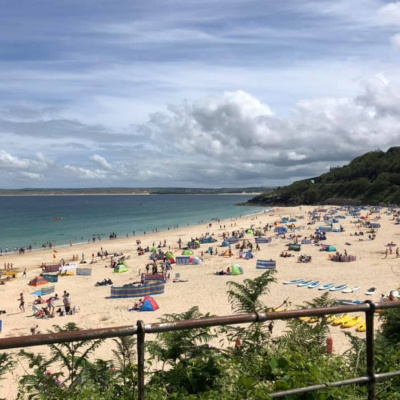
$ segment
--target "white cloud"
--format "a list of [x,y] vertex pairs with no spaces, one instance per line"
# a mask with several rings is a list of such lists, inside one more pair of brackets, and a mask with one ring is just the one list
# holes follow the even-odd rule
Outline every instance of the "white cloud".
[[96,155],[90,156],[90,160],[101,166],[103,168],[108,170],[112,169],[112,165],[103,157],[99,155],[95,154]]
[[0,150],[0,167],[4,169],[15,170],[46,170],[51,164],[42,157],[44,155],[38,154],[38,160],[30,158],[25,158],[14,156],[4,150]]
[[378,11],[378,15],[383,18],[383,19],[386,23],[396,25],[400,25],[400,2],[391,2],[381,7]]
[[70,175],[75,178],[79,180],[81,179],[86,180],[97,180],[104,179],[108,177],[108,175],[106,171],[97,169],[93,170],[86,168],[81,167],[67,164],[69,165],[64,166],[65,171]]
[[400,49],[400,33],[398,33],[394,35],[390,38],[391,45],[392,44],[395,48]]
[[40,180],[44,179],[44,175],[36,173],[22,171],[20,174],[22,176],[30,179],[31,180]]

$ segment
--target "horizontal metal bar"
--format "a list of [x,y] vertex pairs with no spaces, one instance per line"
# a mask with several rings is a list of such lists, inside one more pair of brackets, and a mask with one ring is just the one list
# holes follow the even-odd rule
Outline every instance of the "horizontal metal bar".
[[360,383],[368,383],[371,379],[367,376],[364,376],[345,380],[337,381],[327,384],[321,384],[308,386],[306,387],[291,389],[284,391],[276,392],[268,395],[272,398],[279,398],[291,395],[301,394],[304,393],[325,389],[332,387],[338,387],[343,386]]
[[400,371],[394,371],[392,372],[391,372],[375,374],[375,379],[377,380],[381,380],[390,378],[400,376]]
[[133,335],[137,333],[137,326],[121,326],[123,327],[103,328],[95,329],[64,332],[48,334],[44,334],[25,336],[5,338],[0,340],[0,350],[18,348],[30,347],[50,344],[71,342],[76,341],[85,340],[102,339]]
[[[144,325],[147,334],[206,327],[238,324],[260,322],[264,322],[270,320],[275,320],[297,318],[305,316],[321,316],[341,313],[364,312],[370,310],[370,305],[365,303],[358,305],[351,305],[322,308],[305,309],[284,311],[234,315],[217,317],[202,318],[195,320],[170,322],[168,323],[152,323]],[[136,326],[124,326],[120,327],[105,328],[46,334],[6,338],[0,340],[0,350],[43,345],[49,344],[70,342],[78,340],[87,340],[135,335],[138,332]],[[374,303],[376,309],[400,308],[400,301],[392,302]]]

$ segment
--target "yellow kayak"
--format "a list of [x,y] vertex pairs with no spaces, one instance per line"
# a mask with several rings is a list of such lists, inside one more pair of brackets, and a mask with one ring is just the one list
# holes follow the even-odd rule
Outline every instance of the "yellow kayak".
[[350,318],[346,320],[346,321],[342,323],[341,328],[348,328],[353,327],[361,323],[362,321],[362,317],[360,316],[355,316],[357,317]]
[[359,332],[365,332],[366,330],[366,323],[367,322],[363,321],[357,326],[356,331]]
[[348,314],[344,314],[343,316],[335,318],[332,323],[332,325],[337,326],[341,325],[346,321],[351,318]]
[[330,324],[337,318],[343,316],[341,315],[338,316],[338,315],[331,314],[333,315],[329,315],[326,319],[326,321],[329,325]]
[[287,307],[276,307],[278,308],[274,308],[273,311],[276,312],[284,311],[288,311],[290,309]]

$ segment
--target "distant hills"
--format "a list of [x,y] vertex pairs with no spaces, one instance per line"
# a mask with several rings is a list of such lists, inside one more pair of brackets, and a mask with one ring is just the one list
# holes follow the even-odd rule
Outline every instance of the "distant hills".
[[395,204],[400,205],[400,147],[392,147],[386,153],[380,150],[367,153],[356,158],[347,165],[342,167],[332,168],[329,172],[317,177],[295,182],[288,186],[278,188],[274,191],[256,196],[245,204],[251,205],[255,204],[264,205],[310,205],[321,204],[348,205],[367,204],[371,205],[386,204]]
[[215,189],[201,188],[89,188],[79,189],[75,188],[67,189],[62,188],[44,189],[0,189],[0,196],[41,196],[62,195],[146,195],[169,194],[249,194],[253,194],[271,191],[275,188],[265,187],[248,187],[246,188],[219,188]]

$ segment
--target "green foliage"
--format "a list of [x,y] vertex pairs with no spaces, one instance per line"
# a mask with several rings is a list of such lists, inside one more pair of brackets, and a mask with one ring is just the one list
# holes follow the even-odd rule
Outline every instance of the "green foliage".
[[[260,300],[261,296],[269,292],[269,285],[277,281],[273,275],[277,272],[274,270],[268,270],[258,277],[254,279],[246,279],[241,283],[231,281],[227,283],[229,287],[228,294],[228,298],[231,304],[233,311],[238,314],[245,313],[253,313],[267,311],[268,307]],[[230,326],[223,329],[227,334],[228,339],[232,341],[238,339],[242,342],[242,346],[236,351],[245,352],[259,352],[269,339],[270,335],[266,329],[266,324],[256,322],[248,326],[244,327]]]
[[0,356],[0,380],[3,379],[5,374],[13,368],[15,364],[15,360],[13,358],[11,354],[3,353],[1,353]]
[[253,313],[266,310],[267,308],[260,300],[260,296],[269,292],[269,285],[274,282],[276,282],[276,278],[274,278],[275,270],[264,271],[262,275],[254,279],[246,279],[241,283],[230,281],[226,283],[229,287],[228,294],[228,298],[235,313]]
[[[179,361],[185,361],[203,352],[209,346],[202,346],[201,343],[207,343],[213,338],[217,336],[212,333],[210,328],[199,328],[197,329],[173,331],[161,333],[157,335],[157,340],[153,341],[147,343],[147,347],[150,354],[157,358],[165,364],[173,364]],[[186,312],[179,314],[167,314],[160,318],[160,322],[165,323],[209,317],[209,314],[204,315],[200,313],[198,307],[193,307]]]
[[385,153],[381,151],[370,152],[356,158],[347,165],[340,168],[334,168],[330,172],[314,178],[295,182],[288,186],[279,188],[273,192],[268,192],[251,199],[249,203],[265,204],[306,205],[312,205],[327,202],[334,204],[377,204],[381,203],[400,204],[400,147],[392,147]]
[[[147,343],[149,368],[146,372],[146,399],[151,400],[173,399],[178,400],[222,400],[269,399],[272,392],[353,378],[366,374],[366,351],[365,340],[346,332],[351,347],[343,356],[326,353],[326,338],[328,331],[325,317],[321,317],[315,324],[304,323],[300,320],[288,320],[284,335],[271,337],[265,330],[265,323],[256,323],[243,327],[225,327],[224,331],[229,339],[241,337],[244,344],[239,348],[218,349],[206,344],[217,335],[209,328],[165,332],[158,334],[155,340]],[[18,355],[29,363],[26,372],[20,379],[18,399],[69,400],[92,400],[129,399],[137,397],[136,339],[130,337],[122,337],[114,340],[116,347],[113,351],[114,360],[89,359],[102,341],[88,340],[50,346],[50,358],[22,350]],[[390,309],[383,312],[381,330],[377,333],[375,345],[376,373],[400,370],[400,309]],[[229,282],[228,296],[235,313],[266,311],[267,307],[261,297],[269,291],[269,285],[275,281],[274,271],[267,271],[253,280],[247,279],[241,284]],[[328,388],[305,394],[286,396],[291,400],[359,400],[367,398],[367,387],[363,385],[352,385],[335,388]],[[376,398],[383,400],[400,400],[400,378],[395,377],[376,384]],[[210,316],[201,314],[196,306],[180,314],[168,314],[160,319],[162,323],[173,325],[177,321],[197,319]],[[327,292],[323,295],[303,304],[303,308],[326,307],[333,306],[333,301]],[[12,366],[13,360],[8,356],[0,355],[0,374]],[[76,324],[68,324],[62,328],[55,325],[54,332],[78,331]]]
[[[71,383],[77,378],[83,367],[89,355],[97,349],[103,341],[102,339],[95,340],[84,340],[75,342],[55,344],[49,344],[52,356],[51,363],[61,362],[63,366],[69,372],[66,378]],[[75,323],[67,323],[64,328],[57,325],[53,326],[54,331],[49,331],[49,333],[78,331],[80,330]]]

